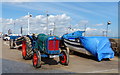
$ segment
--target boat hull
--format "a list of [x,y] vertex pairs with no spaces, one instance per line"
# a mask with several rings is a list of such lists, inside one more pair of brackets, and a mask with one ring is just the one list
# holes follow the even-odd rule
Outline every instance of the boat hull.
[[88,52],[84,47],[85,46],[81,46],[83,45],[78,41],[74,41],[72,39],[72,41],[67,39],[63,39],[64,41],[64,45],[68,47],[71,51],[74,51],[86,54],[90,55],[92,54]]

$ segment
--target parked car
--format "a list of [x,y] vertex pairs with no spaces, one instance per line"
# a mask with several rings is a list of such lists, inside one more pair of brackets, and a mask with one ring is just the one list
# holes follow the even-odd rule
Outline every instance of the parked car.
[[3,40],[5,41],[9,41],[10,40],[10,36],[9,36],[6,34],[3,35]]

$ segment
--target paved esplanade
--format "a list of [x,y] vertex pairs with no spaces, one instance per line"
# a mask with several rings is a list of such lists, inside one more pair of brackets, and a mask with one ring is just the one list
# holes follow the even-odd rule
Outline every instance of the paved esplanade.
[[[69,66],[64,66],[58,63],[57,62],[57,61],[50,59],[43,59],[42,65],[43,64],[41,68],[37,69],[35,69],[32,65],[32,60],[26,60],[22,59],[21,50],[15,49],[9,49],[9,42],[3,41],[2,43],[2,47],[4,48],[0,49],[2,52],[2,68],[3,66],[2,71],[4,73],[118,73],[118,58],[116,57],[110,61],[103,61],[99,62],[95,60],[94,59],[92,56],[83,55],[83,54],[70,55],[70,62]],[[56,60],[58,60],[57,57]],[[0,44],[1,46],[1,41]]]

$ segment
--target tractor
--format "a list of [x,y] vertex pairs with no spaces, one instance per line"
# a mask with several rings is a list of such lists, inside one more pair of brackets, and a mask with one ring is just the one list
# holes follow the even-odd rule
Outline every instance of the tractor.
[[12,49],[16,48],[21,47],[22,43],[21,39],[21,35],[10,35],[10,38],[9,43],[10,49]]
[[40,68],[41,66],[41,59],[44,58],[52,58],[59,57],[60,63],[63,65],[68,65],[69,63],[69,49],[66,48],[61,46],[60,43],[60,38],[56,36],[52,36],[43,34],[38,34],[37,36],[33,35],[34,36],[29,36],[29,35],[24,37],[24,40],[22,42],[22,55],[24,59],[31,59],[32,57],[32,62],[34,67],[36,68]]

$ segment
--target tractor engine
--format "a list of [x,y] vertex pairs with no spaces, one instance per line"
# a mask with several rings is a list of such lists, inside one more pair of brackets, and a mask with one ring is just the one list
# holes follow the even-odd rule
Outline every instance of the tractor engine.
[[41,51],[42,52],[49,54],[59,54],[60,53],[59,46],[59,41],[60,41],[59,37],[55,36],[51,36],[43,34],[39,34],[37,37],[37,41],[35,47]]

